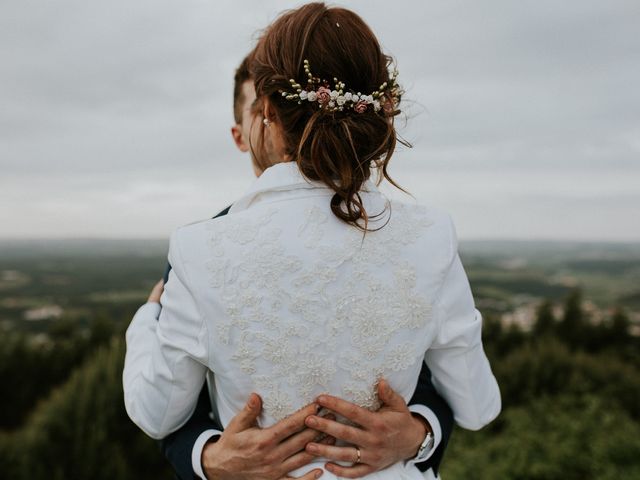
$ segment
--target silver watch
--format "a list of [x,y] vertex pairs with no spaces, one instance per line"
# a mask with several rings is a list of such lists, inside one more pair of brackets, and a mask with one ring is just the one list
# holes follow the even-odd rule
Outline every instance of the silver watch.
[[412,461],[418,463],[426,460],[429,454],[434,446],[434,437],[431,431],[426,434],[425,438],[419,448],[417,454]]

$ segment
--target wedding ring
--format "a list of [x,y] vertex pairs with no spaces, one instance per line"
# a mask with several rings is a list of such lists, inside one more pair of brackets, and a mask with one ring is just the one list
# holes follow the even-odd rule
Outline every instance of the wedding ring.
[[357,447],[355,447],[357,456],[355,461],[354,464],[359,464],[361,460],[361,452],[359,448]]

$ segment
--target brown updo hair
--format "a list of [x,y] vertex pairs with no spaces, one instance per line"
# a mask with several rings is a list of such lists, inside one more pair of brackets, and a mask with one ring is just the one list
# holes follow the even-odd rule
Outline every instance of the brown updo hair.
[[[352,11],[336,7],[329,8],[323,3],[311,3],[282,14],[263,32],[251,57],[250,68],[259,101],[267,99],[275,114],[275,121],[281,126],[285,151],[297,164],[303,175],[310,180],[323,182],[335,192],[331,201],[331,209],[338,218],[363,230],[367,229],[368,216],[359,193],[365,181],[371,177],[373,169],[377,169],[379,183],[384,178],[400,189],[387,173],[387,166],[398,141],[393,119],[399,112],[399,91],[393,99],[390,90],[385,91],[379,102],[385,107],[375,112],[371,105],[361,114],[349,109],[333,112],[319,108],[316,102],[299,103],[283,98],[281,91],[292,92],[290,79],[294,79],[305,86],[307,77],[303,61],[307,59],[315,77],[332,81],[335,77],[346,84],[346,90],[369,95],[389,80],[389,70],[393,59],[383,53],[376,37],[366,23]],[[267,159],[267,155],[262,154],[257,157]],[[264,148],[262,140],[259,148]]]

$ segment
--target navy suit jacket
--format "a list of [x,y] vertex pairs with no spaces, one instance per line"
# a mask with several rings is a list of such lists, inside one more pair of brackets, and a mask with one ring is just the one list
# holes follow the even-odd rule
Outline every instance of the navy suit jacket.
[[[196,478],[191,462],[192,450],[199,435],[206,430],[213,429],[222,430],[221,425],[210,418],[211,404],[206,383],[200,393],[195,411],[185,425],[159,442],[161,450],[172,466],[179,480],[190,480]],[[435,452],[427,461],[415,465],[422,471],[425,471],[432,467],[436,475],[453,428],[453,415],[449,406],[437,392],[433,385],[430,371],[427,366],[423,363],[416,389],[409,403],[425,405],[431,409],[437,417],[440,423],[442,434],[442,439]],[[229,206],[212,218],[226,215],[231,207]],[[171,266],[167,265],[164,278],[166,284]]]

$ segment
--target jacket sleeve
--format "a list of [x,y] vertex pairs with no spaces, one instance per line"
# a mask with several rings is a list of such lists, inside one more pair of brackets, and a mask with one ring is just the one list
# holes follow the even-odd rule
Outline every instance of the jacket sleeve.
[[[208,389],[204,386],[200,393],[195,411],[186,423],[179,429],[160,441],[160,446],[163,453],[172,466],[178,478],[182,480],[190,479],[194,477],[193,461],[192,457],[197,440],[205,432],[213,430],[223,430],[218,422],[214,422],[209,416],[211,406]],[[163,277],[165,285],[168,281],[169,275],[172,268],[168,262]],[[230,206],[228,206],[212,218],[222,217],[228,213]]]
[[472,430],[478,430],[493,420],[501,411],[501,401],[499,388],[484,351],[481,338],[482,316],[476,309],[468,280],[457,251],[457,242],[453,225],[451,225],[451,260],[445,272],[443,282],[433,306],[433,313],[438,329],[437,336],[425,355],[425,361],[432,373],[434,386],[452,409],[455,420],[461,427]]
[[205,323],[189,290],[185,266],[182,260],[176,233],[170,243],[169,259],[172,269],[162,297],[162,310],[158,321],[142,312],[149,304],[144,305],[134,317],[126,333],[127,348],[123,376],[125,407],[130,418],[146,433],[153,438],[160,439],[184,425],[195,410],[199,393],[204,383],[208,362],[208,336]]

